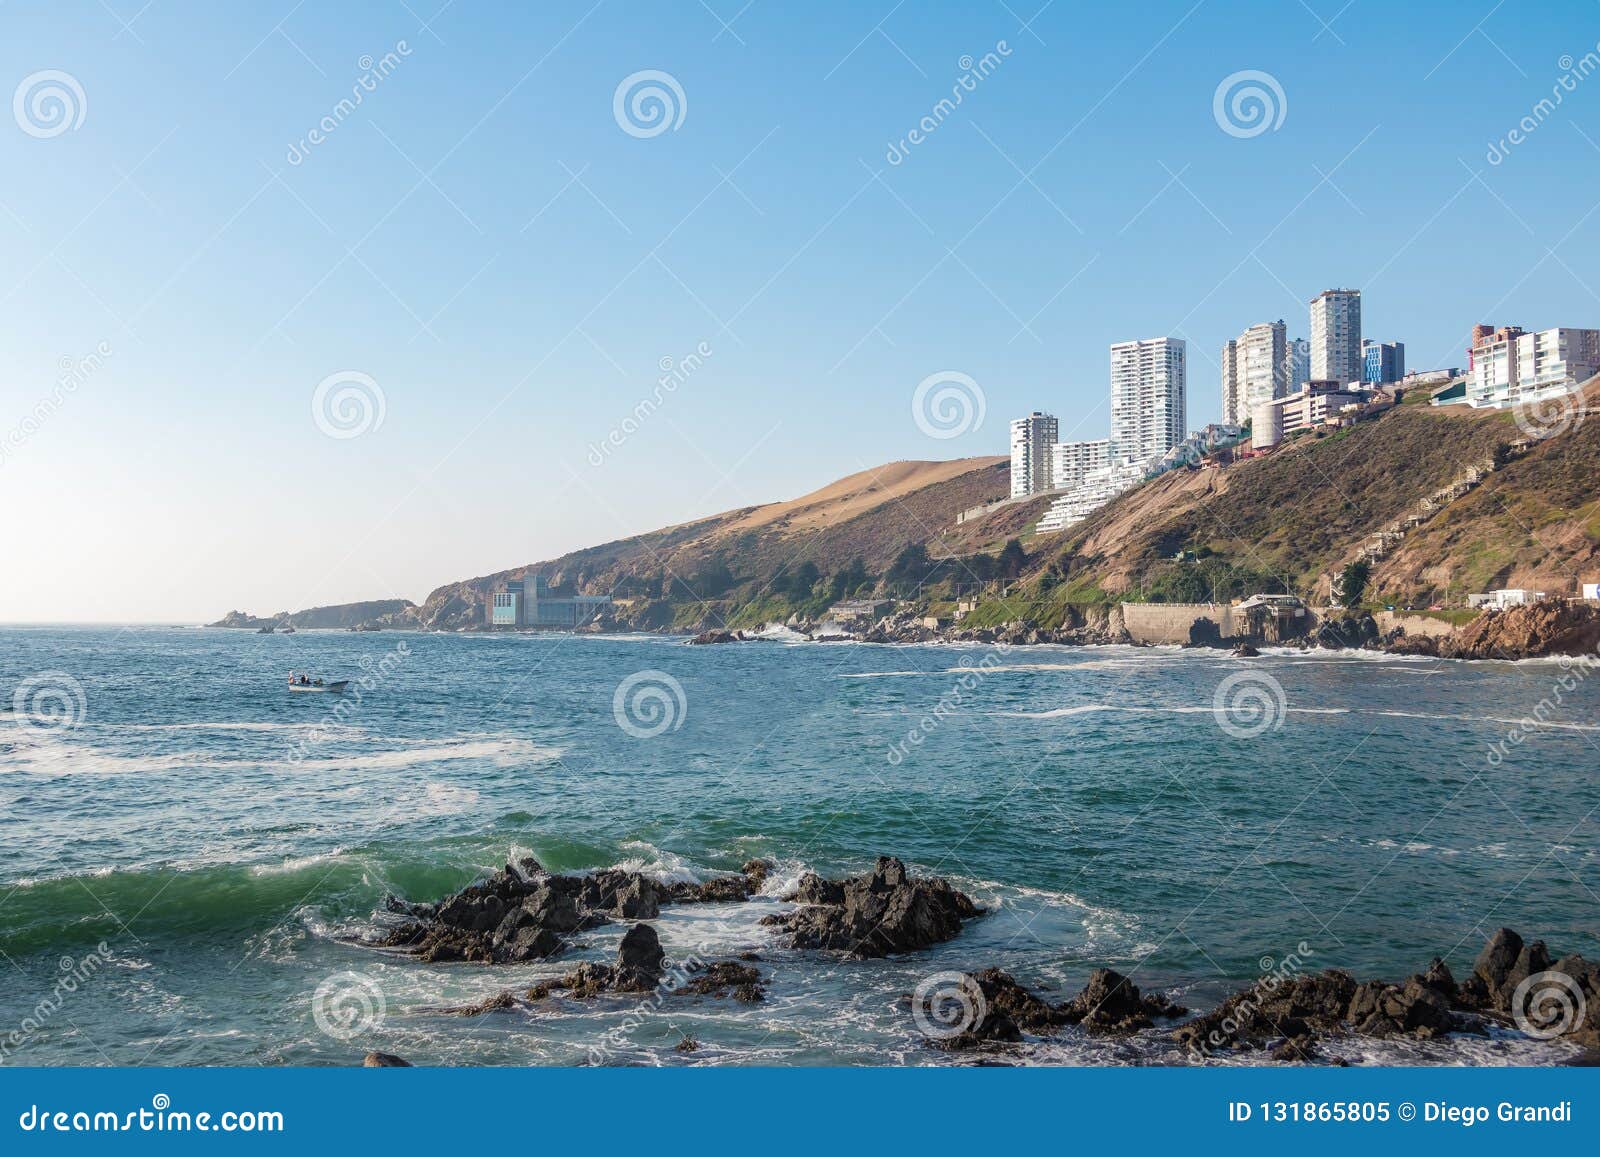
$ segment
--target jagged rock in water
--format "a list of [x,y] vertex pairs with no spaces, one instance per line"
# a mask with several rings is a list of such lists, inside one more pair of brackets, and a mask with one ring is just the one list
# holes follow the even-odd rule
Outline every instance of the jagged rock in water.
[[394,1054],[377,1051],[373,1051],[366,1054],[363,1060],[363,1067],[413,1067],[410,1062]]
[[770,861],[754,859],[744,862],[739,874],[714,877],[702,882],[679,882],[665,886],[662,898],[665,903],[725,903],[746,901],[760,890],[769,875],[772,865]]
[[734,999],[744,1003],[756,1003],[764,1000],[766,983],[757,969],[728,961],[723,961],[700,967],[692,972],[692,977],[671,990],[673,995],[703,995],[720,998],[732,995]]
[[658,914],[660,891],[654,880],[637,873],[612,868],[584,875],[551,875],[530,856],[434,904],[413,904],[389,897],[388,908],[413,919],[389,931],[378,943],[382,946],[404,948],[426,961],[462,961],[486,963],[511,963],[550,958],[563,950],[572,934],[616,918],[633,920],[652,919]]
[[564,990],[573,998],[584,999],[610,994],[651,992],[661,984],[664,970],[665,954],[655,930],[650,924],[641,923],[632,925],[622,939],[615,964],[584,962],[560,979],[537,984],[526,993],[529,1000],[541,1000],[556,991]]
[[920,949],[956,936],[964,920],[981,914],[981,909],[942,878],[917,879],[909,876],[902,861],[880,856],[869,873],[839,881],[842,901],[808,904],[790,913],[765,917],[763,923],[779,927],[787,934],[791,947],[839,950],[857,958],[873,958]]
[[1100,968],[1092,972],[1084,989],[1061,1009],[1068,1023],[1078,1024],[1086,1031],[1097,1034],[1124,1034],[1151,1027],[1153,1018],[1174,1018],[1185,1014],[1187,1010],[1170,1002],[1165,996],[1158,994],[1143,994],[1130,979],[1110,969]]

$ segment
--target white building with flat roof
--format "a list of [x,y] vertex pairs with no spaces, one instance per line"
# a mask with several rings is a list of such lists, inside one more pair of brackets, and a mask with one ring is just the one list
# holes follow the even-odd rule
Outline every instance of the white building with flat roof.
[[1361,295],[1359,290],[1335,289],[1322,292],[1310,302],[1311,351],[1309,380],[1349,382],[1361,382],[1363,374],[1361,338]]
[[1097,440],[1058,442],[1052,448],[1051,489],[1065,490],[1074,488],[1082,483],[1087,473],[1107,465],[1111,458],[1109,438]]
[[1186,341],[1164,337],[1113,344],[1110,348],[1111,370],[1111,446],[1113,458],[1143,462],[1161,457],[1170,448],[1184,440],[1186,425]]
[[1249,418],[1257,404],[1283,396],[1288,390],[1289,359],[1285,323],[1281,320],[1252,326],[1224,347],[1222,364],[1223,423],[1238,426]]
[[1549,399],[1565,394],[1600,371],[1600,330],[1559,327],[1527,334],[1508,326],[1482,339],[1473,349],[1472,373],[1467,386],[1467,402],[1477,408],[1499,408]]
[[1058,418],[1041,411],[1035,411],[1026,417],[1012,420],[1010,424],[1011,438],[1011,496],[1015,498],[1044,492],[1052,489],[1052,448],[1059,441]]

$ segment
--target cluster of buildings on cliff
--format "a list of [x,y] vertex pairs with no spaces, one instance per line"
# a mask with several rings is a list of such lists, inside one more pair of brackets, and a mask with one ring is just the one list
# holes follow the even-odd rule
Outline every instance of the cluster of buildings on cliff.
[[1516,327],[1478,326],[1474,329],[1465,373],[1454,367],[1419,372],[1407,370],[1405,344],[1363,338],[1360,290],[1331,288],[1310,301],[1308,338],[1290,338],[1283,320],[1254,324],[1222,347],[1220,363],[1223,422],[1186,434],[1187,342],[1170,337],[1114,343],[1110,348],[1111,426],[1109,438],[1061,442],[1057,417],[1040,410],[1010,422],[1011,501],[1054,493],[1056,499],[1036,527],[1037,533],[1064,530],[1134,485],[1177,466],[1194,465],[1217,450],[1233,447],[1252,454],[1266,452],[1297,431],[1359,420],[1392,407],[1409,387],[1439,387],[1433,403],[1501,408],[1544,401],[1565,394],[1600,370],[1600,330],[1559,328],[1529,334]]

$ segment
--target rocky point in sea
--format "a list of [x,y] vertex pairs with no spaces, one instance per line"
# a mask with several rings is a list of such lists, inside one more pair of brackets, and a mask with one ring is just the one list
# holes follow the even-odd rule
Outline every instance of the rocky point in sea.
[[570,875],[550,873],[533,857],[526,857],[436,903],[414,903],[388,897],[388,910],[407,919],[381,933],[375,946],[401,949],[429,962],[516,963],[550,958],[565,950],[574,934],[615,920],[638,921],[655,919],[662,904],[734,902],[749,899],[766,879],[770,866],[765,861],[749,860],[738,874],[713,877],[705,882],[662,884],[641,873],[615,868]]
[[801,905],[793,911],[764,917],[762,923],[782,929],[791,947],[839,950],[858,958],[871,958],[920,949],[957,936],[965,920],[981,915],[983,910],[941,877],[913,878],[899,859],[880,856],[868,873],[835,881],[826,880],[806,872],[790,899]]
[[[1600,1049],[1600,965],[1573,954],[1553,960],[1543,941],[1525,943],[1515,931],[1503,928],[1494,933],[1476,959],[1471,975],[1459,983],[1439,957],[1402,982],[1359,981],[1342,969],[1329,969],[1317,974],[1270,975],[1173,1029],[1169,1038],[1190,1061],[1256,1052],[1278,1062],[1308,1062],[1322,1057],[1319,1045],[1337,1038],[1433,1040],[1449,1033],[1485,1034],[1490,1024],[1515,1028],[1529,1037],[1580,1046],[1592,1060]],[[1124,1035],[1151,1028],[1155,1019],[1176,1020],[1188,1012],[1159,994],[1144,994],[1124,976],[1107,969],[1095,969],[1083,990],[1070,1001],[1054,1006],[997,968],[959,975],[961,983],[913,998],[913,1007],[932,1047],[954,1052],[1008,1050],[1030,1037],[1046,1039],[1073,1025],[1092,1035]]]
[[[1343,969],[1267,975],[1196,1017],[1158,992],[1144,992],[1124,973],[1097,967],[1074,998],[1054,1004],[997,967],[953,974],[958,984],[907,998],[915,1022],[930,1046],[953,1053],[1010,1051],[1027,1042],[1075,1032],[1097,1037],[1150,1036],[1158,1022],[1179,1022],[1164,1037],[1177,1055],[1192,1062],[1253,1052],[1279,1062],[1312,1062],[1327,1056],[1320,1046],[1339,1038],[1432,1040],[1448,1034],[1482,1034],[1498,1024],[1535,1039],[1563,1042],[1600,1056],[1600,965],[1572,953],[1555,959],[1545,945],[1503,927],[1488,940],[1467,977],[1459,982],[1440,958],[1402,981],[1359,980]],[[749,860],[741,871],[700,882],[665,884],[619,867],[569,876],[552,873],[527,857],[433,904],[389,900],[391,910],[406,918],[367,944],[403,950],[424,960],[499,964],[548,959],[568,946],[577,932],[615,920],[631,922],[612,962],[586,962],[523,993],[500,992],[470,1006],[435,1010],[465,1017],[529,1005],[559,993],[582,1004],[598,997],[650,993],[754,1003],[763,1000],[771,978],[749,964],[761,958],[747,951],[738,960],[669,962],[653,925],[663,904],[722,904],[749,901],[769,878],[769,863]],[[913,876],[899,859],[880,856],[866,873],[832,880],[807,872],[784,900],[795,906],[761,919],[795,955],[782,967],[804,969],[811,949],[866,959],[914,952],[954,939],[983,910],[943,878]]]

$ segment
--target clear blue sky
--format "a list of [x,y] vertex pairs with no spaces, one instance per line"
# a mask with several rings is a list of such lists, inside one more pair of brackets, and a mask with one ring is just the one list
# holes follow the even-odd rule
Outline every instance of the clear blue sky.
[[[1190,341],[1190,426],[1218,418],[1217,347],[1251,323],[1283,317],[1302,336],[1308,298],[1327,286],[1361,287],[1367,336],[1404,340],[1412,368],[1458,363],[1471,324],[1600,325],[1600,75],[1583,81],[1498,165],[1487,154],[1600,38],[1600,4],[1457,2],[1051,3],[692,2],[504,5],[416,0],[355,4],[11,3],[0,6],[0,96],[42,70],[67,72],[82,91],[81,124],[0,115],[0,496],[7,507],[0,619],[209,619],[236,605],[260,613],[367,597],[423,597],[433,586],[735,506],[785,498],[886,460],[1004,453],[1008,417],[1047,407],[1081,438],[1105,435],[1109,342],[1171,333]],[[955,439],[930,439],[911,418],[911,393],[930,373],[970,374],[987,399],[983,425]],[[385,399],[382,425],[352,439],[327,437],[310,411],[317,383],[342,370],[370,375]],[[1269,72],[1285,94],[1283,123],[1252,138],[1224,132],[1212,110],[1219,81],[1241,69]],[[646,68],[671,73],[686,98],[677,128],[643,138],[622,130],[612,108],[619,81]],[[711,356],[597,468],[591,450],[650,393],[662,358],[680,359],[705,342]],[[900,164],[885,156],[1000,41],[1009,53]],[[96,367],[42,421],[20,428],[62,370],[103,348]],[[334,110],[385,52],[399,62],[346,117]],[[291,164],[290,147],[329,115],[338,126]]]

